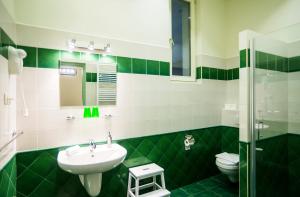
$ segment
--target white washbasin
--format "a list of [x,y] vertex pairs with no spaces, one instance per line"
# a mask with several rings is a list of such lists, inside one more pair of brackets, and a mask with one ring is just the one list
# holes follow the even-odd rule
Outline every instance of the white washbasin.
[[269,125],[264,124],[260,123],[256,123],[255,125],[255,129],[265,129],[269,128]]
[[126,149],[121,146],[117,144],[112,144],[110,145],[104,144],[102,145],[98,145],[93,152],[90,151],[90,147],[82,147],[74,154],[69,156],[65,150],[59,152],[57,160],[60,167],[64,170],[71,173],[76,174],[84,175],[85,174],[97,173],[101,173],[112,169],[117,166],[124,161],[127,153]]
[[110,145],[106,144],[98,145],[92,152],[90,147],[81,147],[72,153],[68,152],[67,149],[60,151],[57,158],[58,164],[62,169],[70,173],[79,175],[80,180],[83,185],[86,189],[90,196],[96,196],[100,193],[101,187],[102,177],[102,173],[114,168],[123,162],[127,154],[127,150],[123,147],[117,144],[112,144]]

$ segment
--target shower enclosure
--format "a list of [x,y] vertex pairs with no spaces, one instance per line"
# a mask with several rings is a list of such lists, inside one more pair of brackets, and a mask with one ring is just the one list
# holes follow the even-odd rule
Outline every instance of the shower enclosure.
[[250,162],[250,195],[259,197],[276,196],[299,196],[298,188],[300,188],[300,24],[299,24],[271,33],[272,34],[258,36],[251,40],[250,49],[250,106],[251,110],[250,121],[251,125]]

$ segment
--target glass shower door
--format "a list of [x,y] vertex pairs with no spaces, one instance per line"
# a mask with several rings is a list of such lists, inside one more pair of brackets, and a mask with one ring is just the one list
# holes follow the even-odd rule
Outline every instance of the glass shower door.
[[283,42],[272,39],[267,36],[261,36],[253,39],[254,57],[253,55],[254,64],[252,76],[253,76],[253,124],[252,139],[256,139],[254,143],[255,147],[252,154],[255,168],[254,167],[255,174],[254,179],[256,194],[257,197],[278,196],[287,196],[288,192],[288,153],[287,149],[288,145],[288,72],[288,46]]

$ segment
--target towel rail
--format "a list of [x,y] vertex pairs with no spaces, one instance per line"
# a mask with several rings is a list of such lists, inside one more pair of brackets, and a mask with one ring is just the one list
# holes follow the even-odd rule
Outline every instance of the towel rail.
[[1,152],[11,143],[17,138],[21,135],[25,133],[22,131],[19,132],[13,132],[12,134],[12,138],[6,143],[2,146],[1,145],[0,152]]

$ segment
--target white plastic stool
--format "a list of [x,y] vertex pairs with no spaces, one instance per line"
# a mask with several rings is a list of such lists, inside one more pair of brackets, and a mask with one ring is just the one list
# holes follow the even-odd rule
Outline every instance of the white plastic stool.
[[[136,167],[132,168],[129,169],[128,188],[127,197],[168,197],[170,196],[170,192],[166,189],[165,185],[164,174],[164,169],[154,163],[150,164],[149,164]],[[157,188],[159,188],[151,192],[146,193],[142,195],[139,195],[139,191],[140,189],[151,188],[149,187]],[[139,185],[140,180],[144,179],[152,177],[153,178],[153,182],[142,185]],[[161,187],[156,181],[156,176],[160,176],[161,178]],[[131,187],[132,178],[135,179],[135,187]]]

